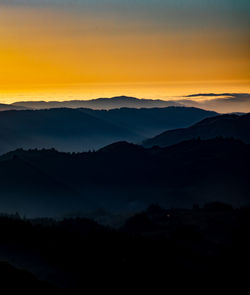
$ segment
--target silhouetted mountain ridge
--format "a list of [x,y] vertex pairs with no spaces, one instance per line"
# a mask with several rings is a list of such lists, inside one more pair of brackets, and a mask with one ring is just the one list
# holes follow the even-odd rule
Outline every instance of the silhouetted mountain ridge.
[[238,205],[249,204],[250,186],[249,182],[250,146],[240,141],[229,139],[218,138],[209,140],[190,140],[170,147],[146,149],[136,145],[121,142],[110,145],[96,152],[76,153],[61,153],[54,150],[32,150],[28,151],[18,150],[7,154],[0,157],[0,184],[1,204],[3,209],[14,211],[18,208],[27,214],[56,214],[70,212],[76,210],[104,208],[111,210],[130,210],[134,208],[143,208],[154,201],[169,207],[177,206],[184,207],[194,203],[201,203],[216,200]]
[[127,107],[132,108],[144,108],[176,106],[191,107],[195,107],[217,112],[222,113],[232,113],[236,112],[243,113],[249,112],[250,94],[246,93],[200,93],[198,94],[193,94],[166,100],[156,99],[140,99],[135,97],[125,96],[119,96],[108,98],[102,98],[83,100],[57,101],[21,101],[11,104],[7,104],[2,108],[5,110],[19,109],[20,107],[28,109],[41,109],[60,108],[64,107],[71,108],[86,108],[108,110],[110,109]]
[[172,107],[168,108],[136,109],[123,108],[107,111],[103,111],[87,109],[75,109],[65,108],[45,110],[38,110],[10,111],[0,112],[0,125],[5,127],[0,130],[0,153],[4,153],[19,148],[55,148],[62,151],[85,151],[91,149],[97,149],[113,142],[125,140],[136,143],[161,132],[167,129],[183,127],[188,126],[206,117],[215,115],[215,113],[193,108]]
[[247,143],[250,143],[250,114],[242,115],[240,116],[233,114],[229,115],[222,115],[204,119],[190,127],[186,128],[179,129],[167,131],[151,139],[147,140],[142,144],[147,147],[157,145],[162,147],[172,145],[185,140],[189,140],[193,138],[209,139],[221,136],[224,137],[239,139]]
[[15,110],[25,110],[26,108],[22,106],[8,104],[4,104],[0,103],[0,111]]
[[182,104],[175,101],[170,101],[147,99],[140,99],[135,97],[123,96],[115,96],[117,97],[105,98],[100,98],[89,100],[82,100],[60,101],[27,101],[17,102],[10,105],[12,107],[23,107],[31,109],[40,109],[59,108],[63,107],[72,108],[83,108],[100,109],[98,110],[104,109],[108,110],[110,109],[127,107],[132,108],[146,108],[159,107],[178,106],[182,106]]

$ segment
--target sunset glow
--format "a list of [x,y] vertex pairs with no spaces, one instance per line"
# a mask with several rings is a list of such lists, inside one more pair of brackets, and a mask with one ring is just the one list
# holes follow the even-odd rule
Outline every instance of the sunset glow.
[[[219,1],[221,5],[214,1],[199,1],[204,3],[193,9],[191,0],[188,7],[183,1],[150,1],[138,1],[137,5],[129,1],[106,1],[62,1],[60,6],[58,1],[31,1],[13,1],[13,5],[7,5],[8,1],[0,1],[0,83],[1,87],[0,101],[5,103],[21,100],[52,100],[85,99],[103,96],[130,95],[148,98],[161,98],[166,99],[191,93],[208,92],[250,92],[250,71],[249,36],[246,26],[249,6],[229,4],[235,1]],[[222,4],[230,2],[227,6]]]

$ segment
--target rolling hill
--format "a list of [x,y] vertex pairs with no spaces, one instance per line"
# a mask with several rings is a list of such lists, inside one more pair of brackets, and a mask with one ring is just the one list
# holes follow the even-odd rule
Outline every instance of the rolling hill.
[[170,147],[146,149],[140,146],[122,142],[115,143],[97,151],[77,154],[61,153],[54,150],[19,150],[0,156],[0,202],[1,210],[7,212],[18,211],[23,214],[40,216],[47,215],[53,216],[70,212],[93,210],[99,208],[104,208],[113,211],[124,211],[137,210],[156,202],[167,207],[186,207],[196,203],[202,204],[206,202],[215,201],[227,202],[237,206],[249,204],[250,189],[249,176],[250,154],[250,146],[237,140],[216,138],[211,140],[191,140]]
[[169,146],[180,142],[185,140],[189,140],[195,138],[205,139],[209,139],[217,137],[222,137],[240,139],[246,143],[250,143],[250,113],[245,115],[224,115],[207,118],[197,123],[190,127],[181,129],[171,130],[164,132],[148,140],[144,141],[143,145],[146,147],[158,146],[163,147]]
[[216,113],[193,108],[173,107],[167,108],[137,109],[124,108],[107,111],[103,111],[87,109],[75,109],[67,108],[43,110],[38,110],[10,111],[0,112],[0,126],[2,126],[0,133],[0,154],[19,148],[55,148],[61,151],[86,151],[90,149],[96,149],[116,141],[124,140],[134,142],[139,142],[149,137],[168,129],[188,126],[204,118],[214,115]]

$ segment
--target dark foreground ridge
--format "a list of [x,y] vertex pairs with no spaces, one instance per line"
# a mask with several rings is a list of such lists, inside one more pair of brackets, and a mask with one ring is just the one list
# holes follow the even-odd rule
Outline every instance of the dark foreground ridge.
[[18,269],[13,267],[9,263],[0,261],[0,270],[1,284],[0,289],[2,294],[15,294],[19,293],[32,295],[33,294],[41,295],[46,294],[57,294],[62,293],[63,290],[52,285],[44,281],[38,280],[34,275],[27,271],[22,269]]
[[220,288],[227,290],[232,282],[242,286],[247,275],[245,271],[249,261],[249,241],[248,236],[250,221],[249,208],[234,209],[229,205],[218,202],[206,204],[202,209],[196,204],[193,209],[175,209],[167,210],[156,204],[151,205],[148,209],[129,218],[117,229],[102,226],[91,220],[85,218],[67,219],[59,221],[52,219],[37,219],[29,220],[20,218],[17,214],[13,216],[0,216],[0,228],[1,232],[0,249],[1,260],[11,261],[20,269],[25,268],[28,272],[15,269],[5,263],[0,263],[0,274],[9,290],[17,289],[19,293],[31,290],[36,294],[80,294],[87,290],[107,292],[128,291],[132,288],[137,291],[145,291],[152,286],[157,295],[164,287],[171,291],[199,291],[206,286],[205,292]]

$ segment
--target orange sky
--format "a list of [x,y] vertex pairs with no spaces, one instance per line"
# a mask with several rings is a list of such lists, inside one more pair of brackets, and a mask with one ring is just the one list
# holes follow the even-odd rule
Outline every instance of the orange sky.
[[134,17],[119,17],[114,13],[104,12],[81,12],[71,9],[52,7],[0,6],[0,102],[11,102],[19,100],[50,100],[85,99],[103,96],[124,95],[131,95],[148,98],[170,98],[174,96],[203,92],[250,92],[250,69],[249,38],[245,31],[225,26],[179,27],[152,22],[144,18]]

